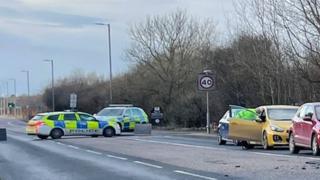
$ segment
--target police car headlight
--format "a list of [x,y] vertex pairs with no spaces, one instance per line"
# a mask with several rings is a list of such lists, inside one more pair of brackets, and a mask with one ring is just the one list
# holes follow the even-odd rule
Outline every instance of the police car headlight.
[[284,132],[284,129],[281,128],[277,126],[272,125],[270,126],[272,131],[279,132]]

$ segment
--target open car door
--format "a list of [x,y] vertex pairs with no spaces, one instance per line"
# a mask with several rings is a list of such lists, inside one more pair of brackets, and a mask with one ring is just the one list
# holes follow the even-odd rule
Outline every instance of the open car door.
[[257,132],[259,132],[262,127],[261,123],[257,123],[256,121],[258,117],[257,116],[255,109],[245,108],[243,108],[234,115],[229,121],[229,139],[239,140],[250,141],[256,141],[258,137],[257,136]]

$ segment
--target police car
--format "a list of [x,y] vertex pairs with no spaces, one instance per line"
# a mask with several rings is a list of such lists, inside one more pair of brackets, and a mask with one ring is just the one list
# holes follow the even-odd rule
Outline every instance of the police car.
[[58,139],[63,136],[82,135],[88,135],[94,137],[102,135],[106,137],[111,137],[120,134],[120,128],[116,121],[99,121],[93,116],[89,114],[81,112],[52,112],[50,113],[42,113],[38,114],[31,119],[27,124],[26,131],[28,135],[35,135],[42,139],[47,139],[49,136],[54,139]]
[[95,118],[101,121],[116,121],[119,125],[122,133],[123,132],[130,132],[134,131],[136,124],[145,124],[149,122],[147,114],[140,108],[132,106],[134,105],[118,104],[111,104],[113,105],[109,105],[109,107],[102,109],[99,113],[95,115]]

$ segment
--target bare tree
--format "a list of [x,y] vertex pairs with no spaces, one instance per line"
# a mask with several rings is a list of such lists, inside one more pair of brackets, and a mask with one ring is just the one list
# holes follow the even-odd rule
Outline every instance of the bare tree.
[[208,57],[207,53],[211,50],[213,42],[214,26],[209,20],[202,23],[189,16],[186,12],[178,10],[176,12],[163,16],[148,17],[145,22],[137,24],[131,28],[131,33],[132,45],[127,51],[128,57],[132,60],[144,67],[153,78],[154,81],[158,81],[157,85],[152,87],[148,90],[155,92],[159,92],[163,98],[164,106],[169,109],[174,96],[180,96],[184,90],[185,84],[189,83],[191,80],[195,80],[196,74],[202,69],[202,64],[206,64]]

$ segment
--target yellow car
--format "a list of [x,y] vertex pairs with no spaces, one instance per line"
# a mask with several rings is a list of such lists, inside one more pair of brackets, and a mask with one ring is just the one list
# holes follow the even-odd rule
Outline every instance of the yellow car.
[[238,113],[236,117],[229,119],[229,138],[234,139],[241,140],[243,145],[246,149],[250,149],[257,145],[262,145],[264,149],[271,149],[275,146],[282,145],[288,145],[288,131],[292,123],[291,119],[293,118],[299,108],[295,106],[277,105],[270,105],[268,106],[261,106],[255,109],[244,109]]

